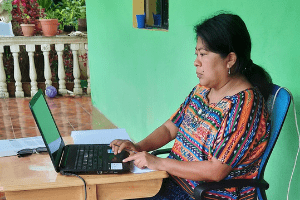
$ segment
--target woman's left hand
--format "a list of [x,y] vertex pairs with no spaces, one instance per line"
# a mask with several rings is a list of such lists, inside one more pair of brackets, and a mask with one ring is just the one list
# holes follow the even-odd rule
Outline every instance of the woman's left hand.
[[129,156],[129,157],[123,160],[123,162],[134,161],[134,163],[138,168],[142,169],[147,167],[148,168],[154,170],[159,170],[160,160],[161,158],[155,156],[148,153],[144,151],[143,152],[139,152]]

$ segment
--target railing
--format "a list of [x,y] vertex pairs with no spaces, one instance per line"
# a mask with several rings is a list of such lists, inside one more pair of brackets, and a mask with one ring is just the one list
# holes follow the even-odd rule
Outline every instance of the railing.
[[[49,59],[50,45],[53,44],[55,45],[55,49],[57,53],[58,59],[58,76],[59,80],[58,82],[59,86],[58,91],[59,94],[65,94],[67,93],[65,77],[66,77],[63,62],[63,52],[65,44],[70,44],[70,49],[72,50],[73,58],[73,66],[74,86],[73,91],[74,95],[79,95],[83,93],[80,82],[80,71],[78,57],[78,53],[80,45],[84,45],[85,50],[88,51],[87,41],[87,37],[71,36],[65,36],[47,37],[39,36],[29,37],[18,36],[14,37],[0,37],[0,97],[8,98],[9,94],[7,90],[6,77],[3,61],[4,46],[10,46],[10,50],[12,53],[14,62],[14,66],[15,92],[15,97],[24,97],[24,92],[22,88],[21,78],[22,79],[19,63],[18,56],[20,52],[20,45],[25,45],[29,58],[29,75],[31,82],[31,97],[38,91],[37,82],[37,75],[34,60],[35,45],[41,45],[41,49],[43,53],[44,59],[44,70],[45,86],[53,85],[51,79],[52,77]],[[89,67],[87,63],[87,92],[89,95],[91,91],[90,86],[90,76]]]

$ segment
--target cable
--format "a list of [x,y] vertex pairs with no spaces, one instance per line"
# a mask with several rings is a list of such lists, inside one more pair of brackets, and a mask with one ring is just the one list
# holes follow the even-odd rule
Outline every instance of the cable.
[[[296,128],[298,136],[298,148],[297,153],[296,155],[294,164],[292,172],[289,183],[287,194],[287,200],[289,199],[289,194],[292,180],[296,166],[299,153],[300,149],[300,136],[298,124],[296,110],[294,99],[292,93],[287,88],[283,87],[286,91],[287,90],[291,97],[291,98],[293,105],[294,115]],[[280,89],[276,92],[275,96],[277,93],[277,92],[282,88],[278,88]]]
[[80,176],[75,174],[70,173],[66,173],[62,171],[60,173],[63,175],[70,176],[74,176],[79,178],[83,181],[84,185],[85,193],[85,200],[87,199],[87,192],[86,183],[84,179]]

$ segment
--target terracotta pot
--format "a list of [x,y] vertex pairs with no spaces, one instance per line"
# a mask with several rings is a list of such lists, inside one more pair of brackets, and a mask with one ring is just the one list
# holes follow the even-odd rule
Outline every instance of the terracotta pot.
[[29,36],[33,36],[34,34],[35,28],[35,24],[22,24],[20,25],[23,33],[23,35],[28,37]]
[[57,33],[59,22],[58,24],[58,19],[40,19],[40,20],[42,27],[43,35],[48,37],[51,36],[55,36]]

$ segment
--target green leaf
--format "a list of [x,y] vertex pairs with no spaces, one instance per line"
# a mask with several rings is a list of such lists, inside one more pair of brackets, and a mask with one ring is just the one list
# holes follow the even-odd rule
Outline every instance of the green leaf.
[[51,6],[53,3],[53,1],[51,0],[37,0],[38,4],[43,8],[45,8],[45,10],[48,10]]

